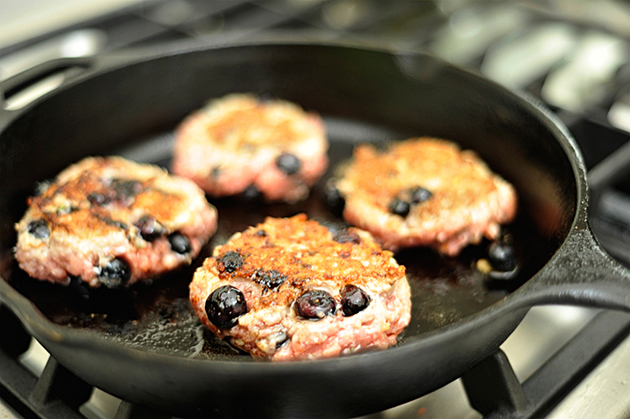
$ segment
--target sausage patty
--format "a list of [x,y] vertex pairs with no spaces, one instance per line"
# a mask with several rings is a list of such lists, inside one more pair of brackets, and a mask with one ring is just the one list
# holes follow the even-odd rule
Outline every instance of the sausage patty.
[[235,346],[257,357],[275,360],[310,359],[335,356],[373,348],[383,349],[396,343],[397,336],[410,321],[410,290],[404,267],[397,264],[390,251],[383,251],[367,232],[352,227],[334,234],[323,226],[302,214],[289,218],[267,218],[263,223],[236,234],[224,245],[218,247],[196,272],[190,287],[190,298],[197,315],[206,326],[219,337],[226,338]]
[[460,149],[456,144],[445,140],[423,137],[393,143],[382,153],[370,145],[361,145],[355,148],[353,158],[345,168],[336,183],[336,187],[345,200],[344,218],[350,223],[371,232],[385,248],[394,251],[402,247],[419,246],[431,246],[444,255],[455,256],[469,243],[478,244],[484,236],[493,240],[500,234],[500,225],[511,221],[516,214],[517,198],[514,188],[506,181],[492,172],[473,151]]
[[295,104],[280,100],[260,101],[252,95],[234,94],[210,102],[207,106],[189,116],[177,130],[171,169],[174,173],[191,179],[210,195],[218,197],[244,193],[249,196],[262,194],[267,201],[280,201],[295,202],[307,197],[311,186],[319,179],[328,167],[328,143],[324,125],[320,117],[313,113],[306,113]]
[[119,157],[99,158],[89,157],[67,168],[37,196],[29,198],[29,206],[24,216],[16,226],[18,237],[15,255],[21,268],[34,278],[66,284],[73,278],[79,278],[93,287],[103,286],[114,288],[152,278],[191,262],[217,228],[217,210],[208,203],[202,190],[189,180],[169,175],[166,171],[156,166],[131,162]]

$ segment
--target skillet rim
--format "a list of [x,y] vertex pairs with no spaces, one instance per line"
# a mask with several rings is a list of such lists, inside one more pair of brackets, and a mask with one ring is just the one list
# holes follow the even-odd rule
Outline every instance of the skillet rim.
[[104,54],[93,59],[93,64],[83,74],[36,100],[24,108],[10,113],[4,122],[0,111],[0,136],[10,125],[33,107],[62,91],[71,88],[85,80],[92,79],[124,67],[136,65],[159,58],[212,50],[262,46],[273,47],[317,46],[371,51],[387,55],[394,58],[406,56],[426,57],[444,66],[473,78],[478,83],[492,86],[523,107],[550,131],[563,150],[573,170],[576,188],[575,212],[569,228],[552,255],[542,267],[520,287],[500,300],[464,318],[414,337],[401,345],[397,345],[381,351],[373,351],[338,357],[312,360],[298,360],[284,363],[260,362],[247,358],[235,360],[190,358],[128,347],[87,330],[58,325],[49,320],[32,302],[12,287],[4,277],[0,277],[0,301],[10,307],[31,334],[39,340],[43,337],[56,344],[61,344],[78,349],[88,348],[130,358],[184,366],[218,365],[239,368],[243,365],[256,369],[293,369],[308,368],[314,364],[331,367],[341,362],[345,364],[367,362],[385,357],[403,356],[407,352],[411,353],[424,346],[431,346],[441,339],[446,339],[452,330],[457,330],[461,333],[479,328],[479,323],[490,323],[498,315],[520,311],[516,316],[520,318],[514,327],[518,325],[532,302],[519,303],[518,297],[528,292],[524,288],[544,272],[550,269],[553,261],[576,231],[588,229],[584,225],[588,204],[588,189],[585,164],[576,142],[559,118],[539,100],[525,93],[512,91],[472,71],[452,64],[424,52],[411,49],[395,51],[383,44],[371,42],[297,39],[274,36],[258,40],[245,40],[216,44],[186,41],[174,42],[167,47],[132,48],[127,50]]

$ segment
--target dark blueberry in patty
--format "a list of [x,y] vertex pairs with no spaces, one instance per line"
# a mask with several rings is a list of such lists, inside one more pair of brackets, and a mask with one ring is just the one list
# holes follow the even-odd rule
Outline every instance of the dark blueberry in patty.
[[126,283],[131,276],[131,269],[128,263],[120,258],[115,258],[107,265],[101,268],[98,277],[99,281],[108,288],[118,288]]
[[190,241],[185,235],[176,232],[168,236],[168,239],[172,250],[177,253],[184,255],[189,253],[192,249]]
[[95,206],[102,206],[107,204],[111,202],[113,197],[99,193],[93,192],[88,195],[87,198],[90,203]]
[[142,186],[140,182],[135,180],[112,179],[110,186],[116,193],[116,200],[123,201],[129,200],[133,198],[142,191]]
[[335,182],[332,178],[326,182],[324,189],[324,193],[327,204],[330,210],[334,213],[339,214],[343,211],[345,204],[345,200],[336,186]]
[[330,231],[333,236],[333,238],[339,234],[343,234],[341,233],[346,230],[349,226],[347,223],[338,221],[334,221],[322,220],[321,223],[324,226]]
[[238,252],[230,251],[225,254],[219,259],[223,266],[223,270],[227,271],[228,273],[232,273],[238,269],[242,266],[243,262],[242,256]]
[[488,249],[488,256],[491,264],[494,269],[505,272],[514,270],[517,266],[517,259],[513,247],[508,244],[500,242],[493,242]]
[[309,290],[303,294],[296,300],[295,307],[298,315],[307,319],[320,320],[329,315],[334,315],[336,312],[336,306],[334,298],[327,292],[322,290]]
[[267,288],[272,289],[278,288],[281,284],[285,282],[288,277],[276,270],[271,270],[269,271],[257,270],[251,279],[258,283]]
[[280,155],[276,161],[276,165],[280,170],[288,175],[294,174],[298,172],[301,166],[301,162],[299,158],[292,154],[286,153]]
[[341,292],[341,303],[343,312],[345,316],[351,316],[365,309],[369,304],[371,300],[364,290],[354,285],[346,285]]
[[140,218],[134,224],[139,230],[141,236],[145,241],[151,242],[155,240],[165,234],[165,228],[152,216],[148,215]]
[[410,190],[410,199],[411,203],[416,204],[424,202],[429,199],[431,198],[432,194],[429,190],[426,189],[421,187],[417,187]]
[[27,229],[28,233],[37,238],[41,240],[48,238],[50,234],[49,228],[46,221],[41,219],[32,221],[28,224]]
[[254,185],[249,185],[241,194],[243,198],[244,199],[248,201],[253,201],[258,199],[261,198],[262,194]]
[[205,308],[206,313],[210,321],[219,328],[228,329],[237,324],[237,319],[247,312],[247,306],[245,298],[241,291],[234,287],[227,285],[219,288],[213,292],[211,294],[206,301]]
[[410,203],[397,197],[395,197],[390,203],[388,207],[389,211],[393,214],[398,215],[404,218],[409,214],[411,207]]
[[333,240],[340,243],[346,243],[351,242],[349,243],[359,244],[361,243],[361,239],[359,235],[354,232],[349,231],[345,229],[341,230],[340,230],[334,235]]

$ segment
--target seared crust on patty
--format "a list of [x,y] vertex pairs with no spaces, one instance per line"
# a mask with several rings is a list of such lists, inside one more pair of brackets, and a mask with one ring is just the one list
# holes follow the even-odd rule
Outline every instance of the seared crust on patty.
[[[225,245],[215,248],[213,255],[196,272],[190,287],[190,299],[200,320],[219,337],[229,339],[231,343],[257,357],[275,360],[309,359],[334,356],[371,348],[383,349],[396,343],[396,338],[410,320],[410,292],[403,266],[399,266],[388,251],[382,251],[367,232],[352,228],[333,235],[327,228],[301,214],[290,218],[269,218],[263,223],[236,234]],[[231,292],[231,297],[242,295],[239,307],[233,298],[234,310],[223,306],[224,312],[211,302],[223,291]]]
[[217,228],[217,211],[207,201],[203,192],[191,181],[171,175],[157,166],[135,163],[119,157],[89,157],[67,168],[38,196],[29,198],[29,206],[23,218],[16,226],[18,238],[15,254],[21,268],[34,278],[68,284],[71,278],[79,278],[93,287],[105,286],[113,288],[152,278],[191,262]]
[[282,100],[259,101],[255,96],[244,94],[234,94],[210,102],[207,106],[186,118],[177,130],[171,169],[174,173],[191,179],[210,195],[220,197],[252,192],[259,193],[268,201],[280,201],[295,202],[307,197],[311,186],[319,179],[328,167],[327,149],[328,143],[323,122],[317,114],[305,112],[295,104]]
[[509,222],[516,216],[517,198],[515,190],[508,182],[490,171],[486,164],[471,150],[462,150],[454,143],[445,140],[423,137],[392,143],[386,151],[380,152],[370,145],[361,145],[356,148],[352,160],[344,169],[335,185],[345,200],[344,218],[350,223],[371,232],[385,248],[394,251],[402,247],[429,246],[446,255],[455,256],[469,243],[478,244],[484,236],[493,240],[500,234],[500,225]]

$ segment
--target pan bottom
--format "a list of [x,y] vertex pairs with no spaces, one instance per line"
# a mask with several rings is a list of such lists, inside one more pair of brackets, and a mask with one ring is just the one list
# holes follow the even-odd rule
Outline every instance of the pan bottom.
[[[302,212],[332,229],[347,227],[338,210],[327,205],[324,185],[338,164],[351,157],[353,146],[359,142],[382,143],[390,139],[408,138],[411,134],[335,118],[325,118],[331,144],[329,152],[331,162],[329,170],[313,190],[309,198],[296,204],[270,204],[238,198],[208,199],[219,211],[218,231],[191,266],[179,270],[148,284],[137,284],[126,290],[89,290],[50,284],[31,279],[13,263],[6,264],[3,274],[17,290],[28,298],[54,323],[74,328],[85,329],[132,348],[184,357],[211,359],[249,359],[248,355],[242,354],[216,338],[201,325],[188,301],[188,285],[196,268],[210,255],[214,246],[224,243],[234,233],[261,222],[267,217],[287,217]],[[528,279],[548,257],[544,239],[536,234],[531,222],[521,213],[515,222],[505,228],[513,237],[518,258],[523,268],[510,282],[488,282],[487,277],[476,269],[476,261],[487,256],[488,242],[466,248],[457,258],[446,258],[429,249],[417,248],[403,250],[394,255],[399,263],[405,266],[412,291],[412,319],[408,327],[399,337],[399,343],[461,320],[497,302]],[[170,131],[136,141],[124,148],[109,153],[137,161],[169,166],[173,135]],[[12,255],[6,255],[6,260],[12,259]]]

